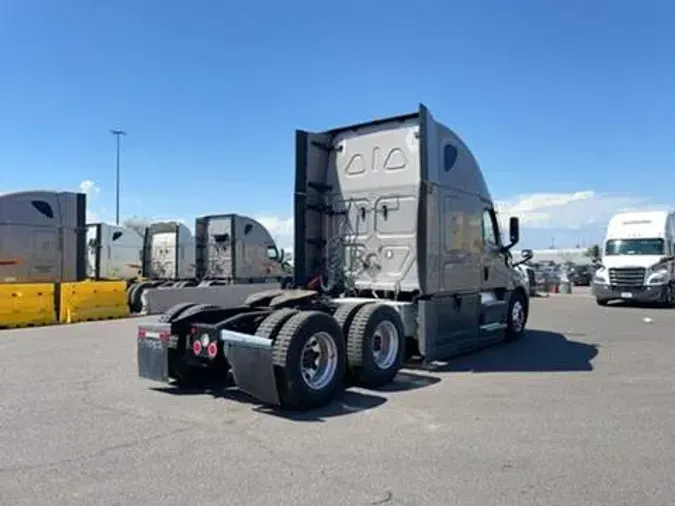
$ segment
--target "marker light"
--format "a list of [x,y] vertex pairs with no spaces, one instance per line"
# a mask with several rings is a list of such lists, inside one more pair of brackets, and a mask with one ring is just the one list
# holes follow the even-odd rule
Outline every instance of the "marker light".
[[197,356],[201,354],[202,350],[202,345],[200,341],[198,340],[197,340],[193,342],[192,346],[193,354]]
[[213,359],[216,357],[218,350],[217,345],[215,342],[211,342],[208,346],[207,349],[208,358]]

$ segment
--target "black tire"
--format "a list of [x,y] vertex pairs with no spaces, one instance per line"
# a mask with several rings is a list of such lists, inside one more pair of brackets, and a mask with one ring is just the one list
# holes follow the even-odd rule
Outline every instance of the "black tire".
[[138,313],[142,310],[142,303],[141,296],[143,291],[152,284],[152,282],[144,281],[131,286],[132,287],[129,293],[129,299],[130,303],[129,305],[131,312]]
[[666,289],[663,298],[661,302],[661,306],[665,308],[669,308],[673,307],[674,300],[674,296],[673,291],[674,288],[672,284],[669,284]]
[[[350,376],[356,383],[368,388],[379,388],[392,382],[401,368],[404,361],[406,336],[399,313],[389,305],[373,303],[365,305],[358,310],[351,323],[347,339],[347,353]],[[395,339],[396,349],[391,351],[391,355],[384,364],[379,364],[375,352],[376,347],[380,346],[377,339],[377,329],[386,322],[390,324],[388,329],[391,333],[392,347]]]
[[178,316],[186,310],[191,307],[197,304],[189,302],[183,302],[185,303],[180,303],[173,306],[164,312],[160,317],[160,322],[165,322],[170,323]]
[[358,304],[341,304],[334,313],[333,316],[340,326],[345,336],[349,336],[349,330],[354,318],[359,310],[365,305],[370,303],[362,303]]
[[527,301],[523,293],[516,289],[510,296],[507,314],[507,326],[505,336],[505,342],[514,342],[524,337],[528,315],[528,306]]
[[[350,328],[354,318],[359,310],[365,305],[371,302],[365,302],[367,303],[347,304],[340,304],[334,313],[333,316],[340,326],[344,336],[348,337]],[[355,379],[353,378],[349,364],[349,358],[348,361],[345,373],[345,383],[349,385],[355,383]]]
[[132,303],[131,294],[133,290],[136,285],[136,283],[132,283],[127,287],[126,292],[126,299],[128,307],[131,309]]
[[[330,403],[336,394],[342,390],[346,363],[346,352],[343,334],[336,320],[329,314],[319,311],[302,311],[294,315],[282,326],[277,335],[273,349],[273,362],[277,370],[276,379],[282,407],[298,410],[304,410],[321,407]],[[308,342],[320,333],[324,334],[323,339],[329,342],[334,349],[335,368],[332,375],[328,375],[326,383],[312,388],[302,373],[303,357],[303,350]]]
[[299,310],[288,308],[283,308],[272,313],[264,319],[258,327],[255,336],[273,340],[274,340],[285,323],[293,316],[299,312]]
[[597,305],[602,306],[607,306],[608,302],[608,300],[604,299],[596,298],[596,301]]

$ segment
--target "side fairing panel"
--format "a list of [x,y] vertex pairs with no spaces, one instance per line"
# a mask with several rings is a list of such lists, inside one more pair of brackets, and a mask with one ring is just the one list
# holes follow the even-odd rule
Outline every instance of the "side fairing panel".
[[325,217],[321,211],[326,205],[325,193],[329,167],[329,158],[332,147],[330,134],[324,133],[314,133],[302,131],[296,131],[296,158],[294,208],[294,272],[296,283],[303,284],[307,282],[309,278],[319,273],[324,265]]
[[281,263],[268,257],[268,249],[277,247],[269,232],[264,226],[254,219],[243,216],[238,216],[235,222],[238,251],[237,255],[236,278],[244,281],[265,279],[263,278],[282,276]]
[[482,229],[481,220],[484,201],[490,201],[490,196],[481,171],[474,156],[458,135],[442,124],[436,121],[426,109],[422,108],[424,136],[423,169],[428,179],[425,205],[427,209],[427,221],[418,228],[426,227],[426,269],[421,268],[425,265],[420,260],[420,272],[424,275],[424,293],[472,293],[479,292],[482,248]]

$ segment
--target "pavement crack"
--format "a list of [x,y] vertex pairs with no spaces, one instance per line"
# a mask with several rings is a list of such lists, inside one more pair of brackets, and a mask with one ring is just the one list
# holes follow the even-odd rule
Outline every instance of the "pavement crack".
[[52,467],[84,462],[104,455],[112,452],[131,448],[145,444],[181,433],[189,431],[189,427],[183,427],[165,433],[147,437],[137,438],[131,441],[108,446],[86,454],[64,459],[60,459],[52,462],[29,465],[19,465],[0,468],[0,473],[17,472],[21,472],[48,469]]
[[[362,485],[361,483],[345,479],[334,475],[328,472],[324,469],[318,468],[314,465],[300,463],[296,461],[290,460],[280,455],[275,448],[266,443],[247,431],[236,432],[267,453],[271,459],[279,464],[311,474],[317,474],[337,485],[348,488],[352,490],[358,490],[367,495],[373,495],[373,490]],[[405,500],[398,497],[394,498],[393,492],[387,490],[375,499],[368,502],[369,505],[396,504],[402,506],[411,506],[420,504],[419,500],[411,498]]]

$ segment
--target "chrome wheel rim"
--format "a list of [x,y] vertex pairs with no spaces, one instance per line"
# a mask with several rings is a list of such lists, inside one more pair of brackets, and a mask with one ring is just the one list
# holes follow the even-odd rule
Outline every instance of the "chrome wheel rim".
[[308,339],[303,348],[301,355],[301,375],[305,383],[310,389],[319,390],[327,386],[333,378],[337,369],[338,359],[337,345],[331,335],[325,332],[319,332],[314,334]]
[[517,333],[521,332],[524,328],[525,322],[525,309],[522,301],[518,300],[513,303],[511,313],[511,317],[512,329]]
[[394,324],[390,321],[382,321],[376,327],[373,335],[372,344],[372,352],[375,365],[380,369],[385,370],[389,368],[395,363],[399,349],[399,342],[400,338],[398,330]]

